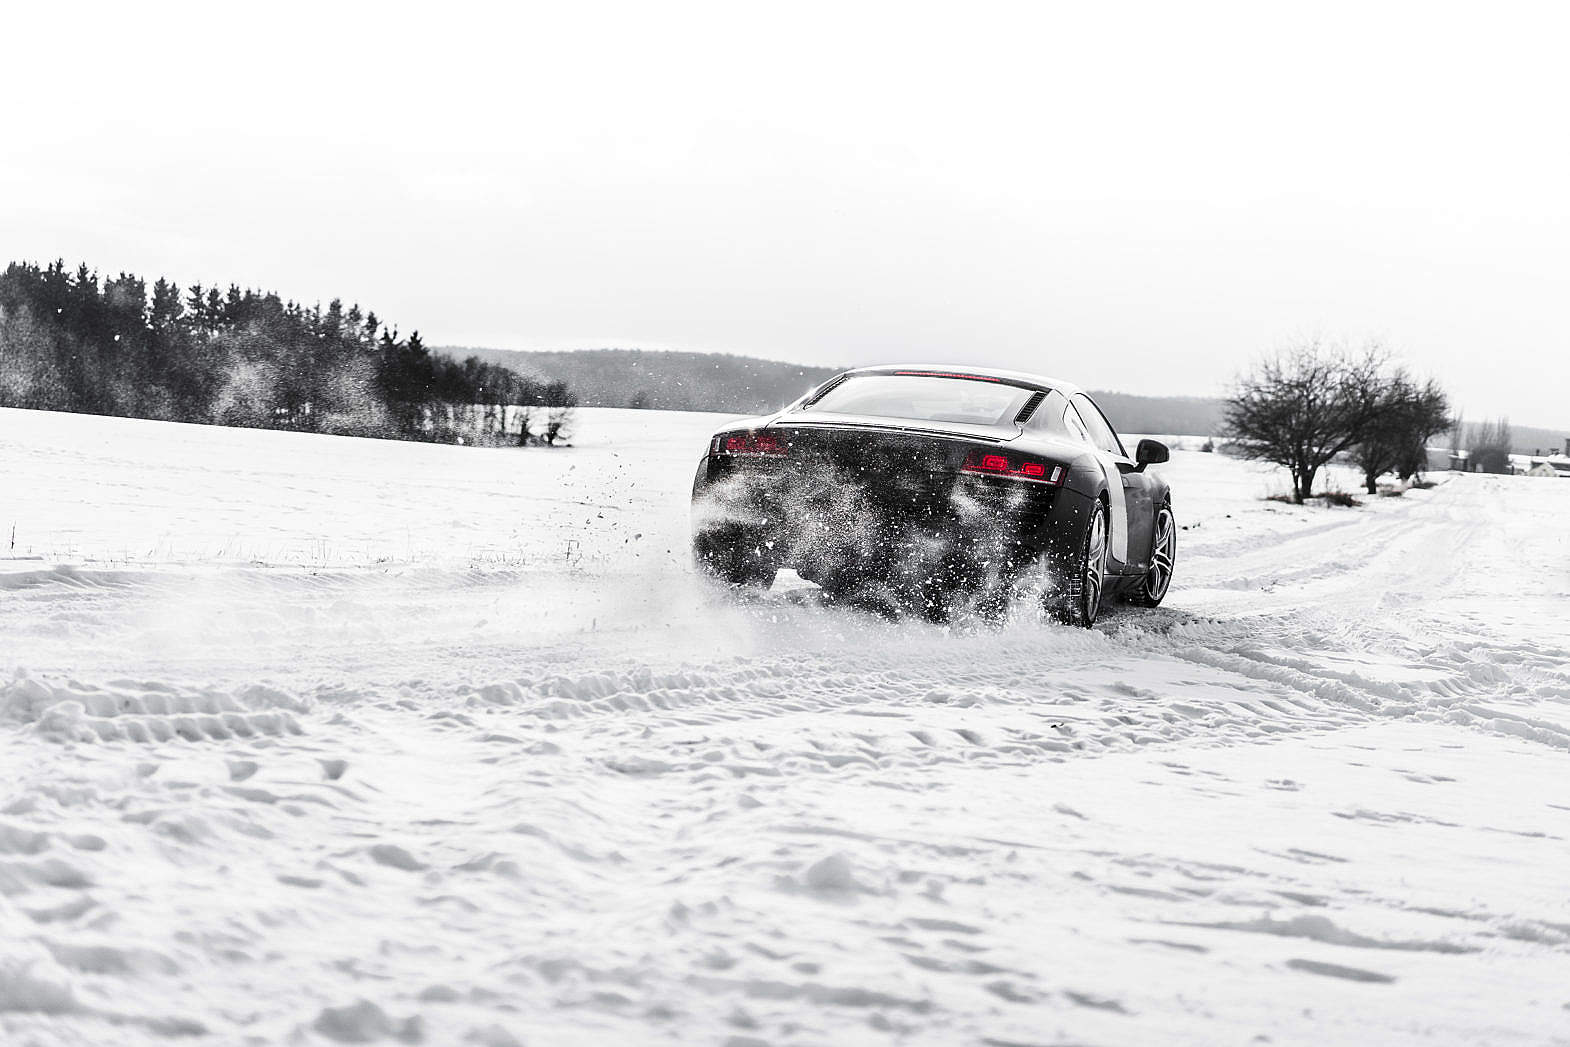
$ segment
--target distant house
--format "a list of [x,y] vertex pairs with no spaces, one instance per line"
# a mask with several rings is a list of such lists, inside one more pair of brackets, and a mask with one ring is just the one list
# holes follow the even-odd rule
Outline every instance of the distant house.
[[1566,437],[1564,454],[1536,455],[1531,456],[1527,463],[1526,476],[1552,476],[1570,478],[1570,437]]
[[1546,459],[1533,458],[1525,472],[1526,476],[1540,477],[1544,476],[1551,477],[1561,475]]
[[[1566,437],[1563,453],[1557,453],[1551,450],[1546,454],[1540,449],[1530,454],[1508,454],[1508,467],[1504,471],[1517,475],[1570,478],[1570,437]],[[1429,472],[1444,469],[1466,472],[1474,471],[1481,462],[1474,462],[1471,452],[1466,449],[1455,450],[1429,446],[1426,450]]]

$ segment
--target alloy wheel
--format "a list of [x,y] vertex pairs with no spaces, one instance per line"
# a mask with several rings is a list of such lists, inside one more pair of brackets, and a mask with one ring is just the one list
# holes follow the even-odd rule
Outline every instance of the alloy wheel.
[[1105,511],[1099,510],[1093,513],[1088,531],[1082,591],[1084,602],[1084,621],[1086,625],[1093,624],[1099,610],[1105,575],[1107,552],[1107,532]]
[[1175,555],[1175,521],[1170,509],[1163,506],[1156,519],[1151,563],[1147,577],[1147,596],[1153,602],[1160,601],[1164,596],[1172,578]]

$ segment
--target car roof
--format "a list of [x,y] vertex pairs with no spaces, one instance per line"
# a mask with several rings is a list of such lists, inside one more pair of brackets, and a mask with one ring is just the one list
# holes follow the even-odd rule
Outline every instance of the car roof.
[[906,363],[901,364],[885,364],[852,368],[843,373],[848,375],[861,374],[883,374],[908,371],[934,375],[977,376],[1033,387],[1055,390],[1068,397],[1083,391],[1073,383],[1038,374],[1017,371],[960,364],[928,363]]

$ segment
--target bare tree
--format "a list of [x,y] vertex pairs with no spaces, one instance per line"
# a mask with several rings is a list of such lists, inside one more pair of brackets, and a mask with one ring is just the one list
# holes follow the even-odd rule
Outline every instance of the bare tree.
[[1374,343],[1357,354],[1311,341],[1262,360],[1253,373],[1241,379],[1223,407],[1227,434],[1244,457],[1274,462],[1286,468],[1291,476],[1294,501],[1300,504],[1311,495],[1316,476],[1326,464],[1364,438],[1379,409],[1387,353]]
[[572,435],[572,427],[576,419],[575,408],[568,406],[560,406],[547,409],[545,425],[541,438],[547,446],[555,446],[558,442],[567,440]]
[[1468,436],[1469,461],[1472,469],[1487,473],[1509,473],[1511,469],[1510,456],[1512,449],[1512,432],[1508,418],[1501,417],[1490,423],[1486,422],[1472,427]]
[[543,428],[539,438],[548,446],[553,446],[569,437],[576,416],[575,411],[579,399],[562,380],[545,384],[542,390],[541,401],[546,410]]
[[1403,370],[1399,369],[1381,382],[1377,409],[1367,425],[1363,439],[1351,448],[1351,457],[1363,469],[1366,492],[1376,494],[1378,477],[1388,472],[1397,472],[1403,480],[1427,468],[1427,441],[1451,427],[1448,399],[1437,383],[1431,380],[1420,386]]

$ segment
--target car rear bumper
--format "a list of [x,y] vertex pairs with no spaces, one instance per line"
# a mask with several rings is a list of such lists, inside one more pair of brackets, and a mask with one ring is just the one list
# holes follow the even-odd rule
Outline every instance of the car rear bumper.
[[804,578],[831,587],[852,581],[878,580],[922,586],[937,580],[951,587],[985,579],[1007,578],[1044,555],[1055,555],[1068,548],[1058,536],[1079,531],[1076,523],[1089,500],[1075,492],[1011,479],[901,470],[875,476],[790,462],[706,457],[699,467],[693,490],[694,541],[738,547],[771,566],[791,568]]

